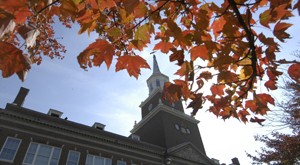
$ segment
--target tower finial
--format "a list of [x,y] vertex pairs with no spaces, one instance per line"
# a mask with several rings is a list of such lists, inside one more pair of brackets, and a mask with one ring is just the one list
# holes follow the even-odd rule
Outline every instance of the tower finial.
[[158,63],[157,62],[156,57],[157,56],[153,55],[153,74],[160,73],[161,73],[159,69]]

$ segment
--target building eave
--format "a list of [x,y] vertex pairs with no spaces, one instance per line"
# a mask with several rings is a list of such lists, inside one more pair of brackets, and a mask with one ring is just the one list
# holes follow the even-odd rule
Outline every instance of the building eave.
[[178,117],[184,120],[186,120],[196,124],[198,124],[200,121],[182,112],[178,111],[177,111],[173,108],[170,107],[163,104],[160,104],[152,110],[147,116],[134,126],[134,127],[130,132],[133,134],[141,128],[142,128],[144,124],[145,124],[155,116],[156,116],[157,113],[162,112],[166,112],[173,115]]

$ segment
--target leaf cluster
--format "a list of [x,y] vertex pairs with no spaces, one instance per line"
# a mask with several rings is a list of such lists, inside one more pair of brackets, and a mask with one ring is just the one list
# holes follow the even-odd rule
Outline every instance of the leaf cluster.
[[[292,0],[225,0],[219,4],[197,0],[94,0],[17,0],[13,1],[4,0],[0,1],[0,36],[1,40],[0,59],[0,67],[3,77],[8,77],[15,73],[23,80],[25,74],[33,63],[40,64],[43,56],[62,58],[65,49],[57,40],[52,26],[56,19],[69,29],[76,22],[80,27],[79,34],[96,32],[100,37],[82,51],[77,58],[81,68],[99,67],[103,64],[110,68],[112,61],[116,60],[116,71],[126,70],[130,76],[138,77],[142,68],[149,68],[149,64],[138,54],[151,43],[154,43],[154,49],[170,56],[170,62],[177,62],[179,68],[176,73],[180,78],[171,82],[166,83],[164,95],[166,99],[175,101],[181,98],[191,103],[187,106],[192,108],[192,115],[196,114],[205,101],[212,102],[209,111],[225,119],[234,117],[244,122],[250,121],[260,123],[264,120],[258,117],[264,115],[269,111],[268,104],[274,104],[274,100],[268,93],[256,93],[257,82],[266,77],[265,88],[269,90],[276,90],[278,77],[283,73],[277,70],[279,65],[286,64],[291,64],[288,70],[289,76],[299,83],[299,73],[300,63],[297,61],[277,60],[275,55],[280,51],[279,42],[283,42],[291,36],[285,31],[292,26],[287,20],[293,16],[293,10],[300,11],[300,2],[292,4]],[[273,35],[268,36],[263,33],[258,33],[256,27],[263,27],[269,30]],[[204,88],[206,84],[212,84],[208,90]],[[2,49],[6,46],[10,49]]]

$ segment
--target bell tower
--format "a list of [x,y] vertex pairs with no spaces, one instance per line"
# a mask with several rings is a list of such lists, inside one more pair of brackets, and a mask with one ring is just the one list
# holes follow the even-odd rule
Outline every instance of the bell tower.
[[169,77],[161,73],[155,56],[153,56],[153,72],[151,76],[147,79],[147,84],[149,91],[149,96],[140,104],[142,118],[140,122],[137,123],[131,131],[132,134],[139,136],[141,141],[157,145],[166,148],[167,155],[173,155],[187,159],[191,159],[195,162],[206,164],[210,164],[210,159],[206,155],[204,147],[199,130],[198,125],[199,121],[189,115],[185,114],[183,106],[181,101],[173,103],[169,103],[168,101],[162,99],[162,95],[164,83],[169,81]]

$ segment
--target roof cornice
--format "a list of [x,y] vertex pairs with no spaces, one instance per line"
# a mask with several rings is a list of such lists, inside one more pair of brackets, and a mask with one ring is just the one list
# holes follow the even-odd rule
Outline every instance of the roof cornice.
[[196,124],[198,124],[200,121],[180,111],[175,110],[175,109],[161,103],[156,107],[146,116],[138,123],[134,126],[134,127],[130,132],[133,134],[141,128],[142,128],[144,124],[145,124],[160,112],[166,112],[173,115],[178,117],[184,120],[186,120]]

